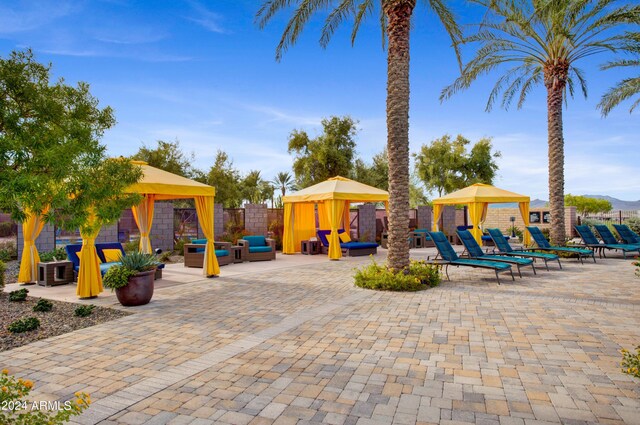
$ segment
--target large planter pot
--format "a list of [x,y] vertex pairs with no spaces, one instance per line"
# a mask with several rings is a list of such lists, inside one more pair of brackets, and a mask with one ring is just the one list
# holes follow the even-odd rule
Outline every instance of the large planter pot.
[[151,271],[141,272],[129,278],[129,283],[123,287],[115,290],[118,301],[124,306],[138,306],[148,304],[153,296],[154,286],[154,278],[155,270],[149,270]]

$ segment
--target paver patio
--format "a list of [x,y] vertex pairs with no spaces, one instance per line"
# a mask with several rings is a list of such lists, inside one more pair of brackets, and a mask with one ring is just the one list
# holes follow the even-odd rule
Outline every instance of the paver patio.
[[[353,268],[370,261],[366,258],[352,258],[333,263],[319,256],[290,262],[280,257],[275,263],[224,266],[220,279],[201,279],[195,274],[188,275],[188,283],[158,289],[150,305],[138,308],[132,316],[0,353],[0,364],[20,376],[36,381],[35,399],[69,399],[76,390],[90,392],[93,403],[77,423],[169,424],[283,424],[306,423],[353,424],[475,423],[480,424],[605,423],[640,424],[640,382],[619,370],[620,347],[631,349],[640,343],[640,283],[629,260],[605,259],[582,265],[574,260],[563,260],[564,270],[539,268],[538,276],[523,271],[524,278],[497,286],[492,272],[454,268],[440,287],[417,293],[391,293],[363,290],[352,286]],[[413,257],[425,257],[431,250],[418,250]],[[174,266],[167,276],[182,271]]]

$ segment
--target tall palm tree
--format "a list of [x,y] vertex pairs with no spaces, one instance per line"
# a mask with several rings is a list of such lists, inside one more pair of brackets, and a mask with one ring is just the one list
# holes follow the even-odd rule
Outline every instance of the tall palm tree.
[[[409,39],[412,16],[417,0],[266,0],[257,13],[257,23],[263,28],[279,10],[293,8],[293,15],[286,26],[281,39],[276,49],[276,59],[280,59],[284,51],[297,40],[303,28],[313,14],[325,10],[329,12],[321,33],[320,44],[325,47],[338,26],[345,20],[353,18],[353,25],[351,39],[353,43],[363,19],[377,11],[379,15],[383,37],[383,44],[387,40],[387,142],[389,165],[389,213],[388,266],[394,269],[401,269],[409,266],[409,248],[406,242],[409,220],[409,141],[408,137],[409,117]],[[445,5],[445,0],[429,0],[425,2],[435,12],[454,42],[457,51],[457,47],[455,43],[461,34],[452,14]]]
[[[603,96],[598,106],[604,116],[607,116],[611,110],[622,102],[640,94],[640,77],[631,77],[622,80],[614,87],[608,90]],[[640,33],[634,33],[629,36],[632,40],[627,49],[633,55],[633,59],[622,59],[610,62],[601,67],[602,70],[621,67],[638,67],[640,70]],[[629,111],[631,113],[640,103],[640,97],[631,104]]]
[[272,181],[273,186],[281,191],[281,195],[282,197],[286,196],[287,190],[295,190],[296,186],[293,176],[288,172],[278,172],[275,177]]
[[547,94],[549,188],[549,203],[552,220],[551,237],[554,244],[565,244],[564,209],[564,148],[562,112],[567,93],[572,97],[577,83],[586,98],[587,92],[586,82],[581,70],[576,67],[576,63],[587,57],[605,52],[613,52],[624,47],[628,40],[628,34],[621,31],[624,24],[638,24],[640,15],[640,5],[617,6],[617,0],[470,0],[487,8],[487,13],[476,33],[463,39],[463,43],[478,43],[479,47],[473,59],[465,65],[461,76],[450,86],[442,90],[441,99],[447,98],[460,90],[468,88],[475,79],[503,65],[512,65],[497,81],[490,94],[486,109],[489,111],[501,93],[501,105],[506,109],[517,95],[519,109],[534,86],[544,84]]

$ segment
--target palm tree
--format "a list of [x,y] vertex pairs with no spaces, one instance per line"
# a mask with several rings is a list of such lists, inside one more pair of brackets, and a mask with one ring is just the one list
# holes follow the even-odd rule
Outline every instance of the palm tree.
[[[632,77],[621,80],[615,87],[608,90],[603,96],[598,106],[604,116],[607,116],[611,110],[622,102],[636,95],[640,94],[640,77]],[[603,70],[620,67],[640,67],[640,33],[634,33],[629,36],[633,41],[629,45],[627,50],[634,55],[633,59],[623,59],[610,62],[601,67]],[[640,103],[640,98],[637,98],[632,104],[629,110],[630,114]]]
[[272,181],[273,186],[281,191],[281,195],[282,197],[286,196],[287,190],[296,190],[296,186],[294,180],[292,176],[289,172],[278,172],[275,177]]
[[640,19],[640,6],[628,5],[615,7],[616,0],[470,0],[487,8],[487,13],[476,33],[463,39],[462,43],[478,43],[479,47],[474,58],[465,65],[461,76],[450,86],[443,90],[440,100],[448,98],[458,91],[469,87],[472,82],[481,75],[489,73],[501,65],[512,64],[497,81],[490,95],[486,108],[488,112],[502,92],[501,103],[505,110],[517,95],[519,109],[534,86],[544,83],[547,93],[549,193],[549,203],[552,220],[551,237],[554,244],[565,244],[564,211],[564,148],[562,111],[567,92],[572,96],[577,83],[586,98],[587,92],[586,82],[582,71],[575,66],[581,59],[605,52],[613,52],[624,47],[628,40],[628,34],[620,32],[620,27],[625,24],[638,23]]
[[[363,19],[374,12],[379,4],[379,16],[383,37],[387,42],[387,143],[389,163],[389,214],[388,267],[401,270],[409,265],[409,248],[406,242],[409,220],[409,142],[408,138],[409,116],[409,39],[412,16],[417,0],[266,0],[257,13],[257,21],[261,28],[280,10],[293,8],[293,14],[286,27],[276,50],[276,59],[280,59],[284,51],[297,40],[303,28],[313,14],[323,10],[330,10],[321,33],[320,44],[325,47],[336,29],[344,21],[350,17],[354,20],[351,38],[353,43]],[[430,0],[425,1],[437,15],[454,42],[461,36],[452,14],[444,4],[445,0]]]

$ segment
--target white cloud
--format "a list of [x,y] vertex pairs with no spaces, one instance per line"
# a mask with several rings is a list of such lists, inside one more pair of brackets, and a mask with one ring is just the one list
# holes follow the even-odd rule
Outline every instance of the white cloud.
[[41,27],[60,18],[70,14],[75,10],[70,1],[14,1],[12,2],[6,2],[5,5],[0,5],[0,34],[10,34],[30,31]]
[[188,1],[189,5],[198,16],[186,17],[186,19],[196,23],[211,32],[218,33],[225,33],[227,32],[222,26],[220,22],[222,21],[222,16],[216,13],[209,10],[203,5],[198,2],[194,1]]

